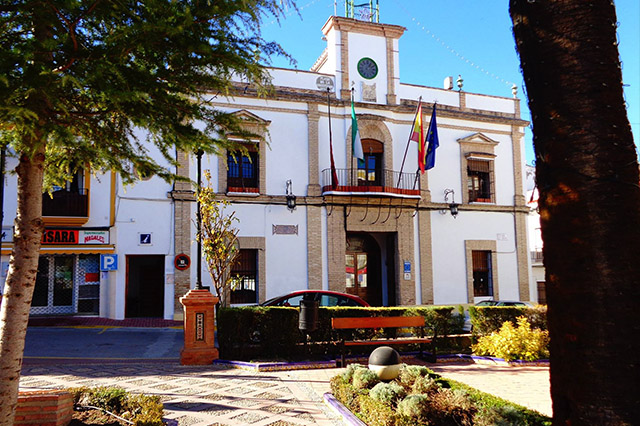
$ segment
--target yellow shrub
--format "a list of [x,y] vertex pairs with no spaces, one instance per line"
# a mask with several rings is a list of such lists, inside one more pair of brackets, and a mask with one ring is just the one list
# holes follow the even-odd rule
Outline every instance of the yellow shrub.
[[525,316],[517,317],[517,327],[514,326],[512,322],[508,321],[503,324],[499,332],[495,332],[480,338],[477,344],[472,346],[473,353],[477,355],[487,355],[502,358],[508,361],[517,359],[530,361],[549,357],[548,346],[549,341],[548,332],[538,329],[532,329]]

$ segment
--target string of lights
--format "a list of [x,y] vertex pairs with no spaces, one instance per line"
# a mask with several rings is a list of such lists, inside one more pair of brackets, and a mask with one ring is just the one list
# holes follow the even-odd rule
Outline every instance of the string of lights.
[[398,0],[394,0],[395,3],[416,25],[419,28],[444,47],[448,51],[470,66],[487,75],[501,82],[510,87],[517,85],[513,82],[507,80],[486,69],[458,52],[446,42],[439,37],[426,27],[408,12],[404,6]]

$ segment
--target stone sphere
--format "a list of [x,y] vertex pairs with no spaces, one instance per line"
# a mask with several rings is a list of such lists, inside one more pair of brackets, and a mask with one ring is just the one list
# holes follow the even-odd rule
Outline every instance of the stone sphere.
[[377,374],[380,379],[384,381],[395,379],[398,376],[401,365],[400,360],[400,356],[396,350],[387,346],[382,346],[375,349],[370,355],[369,360],[368,368]]

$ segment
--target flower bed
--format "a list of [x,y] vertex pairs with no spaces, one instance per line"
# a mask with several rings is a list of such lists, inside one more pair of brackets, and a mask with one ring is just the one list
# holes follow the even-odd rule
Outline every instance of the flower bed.
[[446,380],[425,367],[403,365],[398,378],[389,382],[381,382],[374,372],[359,364],[351,364],[342,375],[335,376],[331,381],[331,388],[335,398],[343,404],[369,426],[410,426],[430,425],[449,426],[470,425],[485,426],[498,424],[529,425],[551,425],[550,418],[533,411],[453,381]]

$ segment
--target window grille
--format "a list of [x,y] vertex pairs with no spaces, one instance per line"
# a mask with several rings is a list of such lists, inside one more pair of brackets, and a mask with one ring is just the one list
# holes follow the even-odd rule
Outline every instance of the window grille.
[[241,249],[237,260],[231,271],[231,276],[237,279],[235,287],[231,292],[231,303],[257,303],[258,298],[257,287],[257,276],[258,278],[257,264],[258,254],[256,249]]
[[258,178],[259,174],[258,169],[258,152],[254,151],[250,151],[247,155],[238,156],[234,157],[231,153],[228,153],[227,160],[228,171],[227,174],[227,184],[230,189],[235,191],[247,188],[259,188]]

